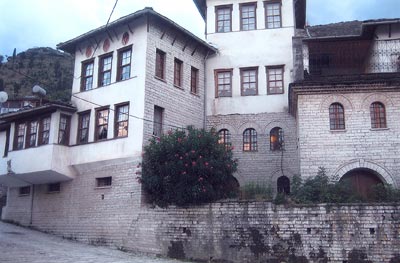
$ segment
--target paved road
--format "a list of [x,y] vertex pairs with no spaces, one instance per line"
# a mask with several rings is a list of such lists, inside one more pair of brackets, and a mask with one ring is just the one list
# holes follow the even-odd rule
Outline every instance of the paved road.
[[132,254],[123,252],[118,250],[105,247],[98,247],[67,240],[51,235],[1,222],[0,223],[0,262],[3,263],[178,263],[182,261],[171,260]]

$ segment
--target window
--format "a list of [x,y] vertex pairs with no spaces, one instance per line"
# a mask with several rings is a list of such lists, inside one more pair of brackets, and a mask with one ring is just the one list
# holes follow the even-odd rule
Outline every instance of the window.
[[198,84],[199,70],[197,68],[193,67],[191,67],[191,82],[190,89],[191,93],[196,94],[198,94]]
[[112,59],[112,55],[108,55],[100,58],[99,73],[99,82],[98,86],[106,86],[111,84],[111,79]]
[[48,184],[47,187],[47,192],[50,193],[56,193],[60,192],[61,188],[61,184],[59,183],[50,183],[52,184]]
[[274,127],[276,128],[271,129],[270,134],[270,149],[271,151],[282,150],[284,145],[283,129],[279,127]]
[[280,67],[266,67],[267,77],[267,94],[271,95],[274,94],[283,94],[284,92],[284,87],[283,76],[284,70],[283,66],[278,66]]
[[71,117],[66,115],[61,114],[60,119],[58,137],[58,144],[65,145],[69,145],[70,124]]
[[96,187],[107,187],[112,185],[112,178],[111,176],[109,177],[96,178]]
[[272,1],[264,2],[265,14],[266,28],[279,28],[282,26],[281,19],[281,1],[277,0],[279,1]]
[[158,49],[156,51],[156,66],[155,71],[156,77],[164,80],[165,78],[165,56],[166,56],[165,52],[162,51]]
[[124,137],[128,135],[128,131],[129,111],[129,104],[128,103],[124,104],[116,105],[115,116],[115,128],[114,137]]
[[216,70],[215,72],[216,92],[216,97],[228,97],[232,96],[232,69],[228,69],[230,70]]
[[257,151],[257,134],[256,130],[252,128],[247,128],[243,133],[243,151]]
[[258,69],[256,68],[248,68],[244,69],[240,69],[241,77],[241,95],[244,96],[253,95],[257,95],[258,93],[257,81],[258,75]]
[[39,140],[38,144],[40,145],[44,145],[49,143],[50,128],[51,122],[51,118],[49,117],[45,117],[40,120],[39,133]]
[[227,5],[223,6],[219,6],[215,7],[216,19],[216,32],[228,32],[232,31],[231,23],[232,17],[231,15],[232,11],[232,5]]
[[219,138],[218,141],[219,144],[223,144],[227,147],[231,146],[231,136],[229,130],[225,129],[221,129],[218,133]]
[[81,91],[85,91],[90,90],[93,88],[93,76],[94,64],[94,60],[90,60],[82,63],[81,83]]
[[25,147],[27,148],[31,147],[35,147],[36,146],[36,142],[38,125],[38,121],[34,120],[36,121],[32,121],[28,122],[27,129],[26,141],[26,145]]
[[175,58],[174,63],[174,85],[178,87],[181,87],[182,85],[182,65],[183,65],[182,61],[179,60]]
[[100,140],[104,140],[107,139],[108,130],[109,112],[109,108],[103,108],[101,109],[97,109],[96,112],[96,118],[95,135],[95,139],[96,141]]
[[332,103],[329,108],[330,128],[332,130],[344,130],[345,128],[344,110],[343,106],[339,103]]
[[241,25],[241,30],[252,30],[256,29],[256,10],[257,4],[255,3],[248,3],[244,4],[241,4],[240,7]]
[[124,49],[119,51],[118,54],[118,64],[117,81],[120,81],[125,80],[130,78],[131,70],[131,63],[132,49],[130,46],[129,49]]
[[89,128],[90,116],[90,112],[89,111],[85,112],[79,113],[78,127],[77,142],[79,144],[87,143],[88,141]]
[[157,137],[160,137],[162,134],[163,126],[162,128],[163,120],[163,115],[164,109],[160,107],[156,106],[154,106],[154,110],[153,127],[153,135]]
[[371,124],[371,128],[375,129],[376,128],[387,128],[386,121],[385,107],[382,103],[378,102],[375,102],[370,105]]
[[30,195],[31,186],[30,188],[30,186],[27,186],[23,187],[19,187],[19,195],[22,196]]
[[18,123],[20,124],[16,124],[15,134],[14,145],[14,150],[16,150],[23,149],[24,145],[25,126],[25,123]]

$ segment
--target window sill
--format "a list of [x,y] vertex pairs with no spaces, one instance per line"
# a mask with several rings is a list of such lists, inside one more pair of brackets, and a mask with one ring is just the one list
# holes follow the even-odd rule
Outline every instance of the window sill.
[[17,196],[22,197],[27,197],[31,195],[29,194],[20,194]]
[[199,97],[201,96],[197,93],[190,92],[190,94],[193,94],[191,95]]
[[181,90],[184,91],[184,88],[180,86],[174,84],[173,86],[176,88]]
[[283,92],[279,93],[267,93],[267,95],[282,95],[285,93]]
[[374,131],[382,131],[391,130],[388,128],[372,128],[369,130]]
[[78,144],[70,145],[70,147],[74,147],[78,146],[87,145],[98,143],[110,141],[121,139],[128,138],[128,134],[127,136],[116,137],[108,139],[99,140],[91,142],[82,143]]
[[110,189],[113,187],[111,186],[102,186],[98,187],[93,188],[96,190],[106,189]]
[[61,192],[59,191],[52,191],[50,192],[45,193],[47,194],[58,194]]
[[256,153],[259,151],[257,150],[249,150],[247,151],[243,150],[243,153]]
[[216,99],[221,98],[232,98],[232,95],[227,96],[229,95],[225,96],[217,96],[215,97]]
[[154,78],[165,83],[166,83],[168,82],[164,79],[157,76],[154,76]]
[[341,129],[343,130],[330,130],[331,133],[344,133],[348,131],[345,129]]

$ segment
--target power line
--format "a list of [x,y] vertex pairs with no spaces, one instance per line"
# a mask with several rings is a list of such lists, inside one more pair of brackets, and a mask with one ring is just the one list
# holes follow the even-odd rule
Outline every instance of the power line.
[[116,0],[115,5],[114,3],[114,7],[113,7],[108,19],[105,27],[107,27],[111,18],[112,15],[118,2],[118,0]]

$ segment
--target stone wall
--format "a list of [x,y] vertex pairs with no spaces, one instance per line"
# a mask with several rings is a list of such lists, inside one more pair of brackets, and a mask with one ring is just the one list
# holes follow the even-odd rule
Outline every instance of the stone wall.
[[370,262],[400,262],[389,260],[399,259],[400,239],[399,235],[400,219],[400,205],[353,205],[337,206],[323,205],[301,206],[276,206],[268,202],[221,202],[196,208],[147,209],[141,212],[138,218],[129,230],[129,238],[124,244],[125,249],[142,252],[154,253],[178,259],[195,259],[210,262],[321,262],[354,262],[348,258],[363,257]]
[[[294,118],[287,113],[262,113],[260,114],[238,114],[210,116],[207,117],[207,124],[209,128],[213,127],[218,131],[222,129],[228,129],[230,132],[233,149],[234,158],[238,158],[238,170],[235,175],[241,186],[251,182],[262,183],[269,183],[275,188],[278,177],[284,175],[290,178],[295,174],[299,174],[299,169],[297,145],[296,123]],[[257,133],[257,142],[258,150],[253,152],[247,152],[243,151],[243,131],[248,128],[254,128]],[[283,129],[284,137],[284,150],[270,150],[270,140],[269,135],[272,128],[279,127]]]

